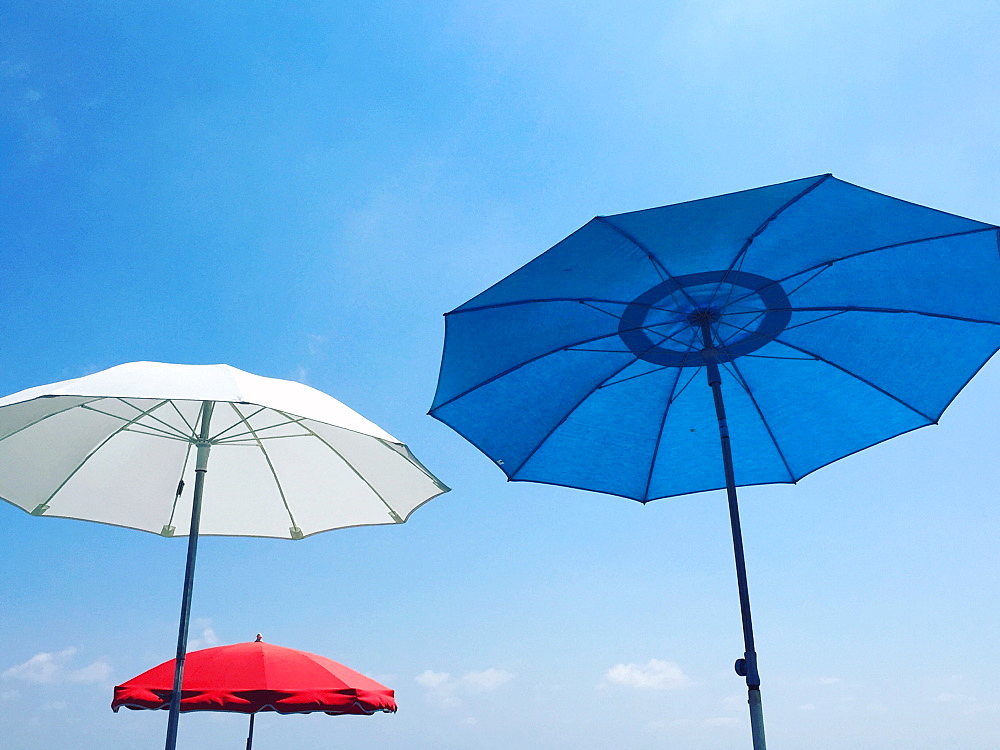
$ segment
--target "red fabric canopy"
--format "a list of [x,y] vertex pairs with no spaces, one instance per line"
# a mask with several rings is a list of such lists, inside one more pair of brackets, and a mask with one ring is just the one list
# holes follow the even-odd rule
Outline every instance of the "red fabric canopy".
[[[329,714],[371,714],[378,711],[396,712],[394,691],[361,674],[325,657],[258,641],[193,651],[186,655],[180,711],[225,711],[251,714],[262,711],[274,711],[285,714],[323,711]],[[122,706],[132,709],[168,709],[173,682],[175,661],[170,660],[116,687],[112,707],[115,712]]]

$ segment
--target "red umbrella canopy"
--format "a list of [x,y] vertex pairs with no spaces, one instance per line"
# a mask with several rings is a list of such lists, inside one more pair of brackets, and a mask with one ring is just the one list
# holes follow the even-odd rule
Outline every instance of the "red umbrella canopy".
[[[371,714],[378,711],[396,712],[394,691],[339,663],[319,655],[257,641],[204,649],[186,654],[180,711],[226,711],[251,714],[262,711],[274,711],[284,714],[322,711],[331,714]],[[115,712],[122,706],[132,709],[168,709],[172,690],[175,661],[170,660],[116,687],[112,707]]]

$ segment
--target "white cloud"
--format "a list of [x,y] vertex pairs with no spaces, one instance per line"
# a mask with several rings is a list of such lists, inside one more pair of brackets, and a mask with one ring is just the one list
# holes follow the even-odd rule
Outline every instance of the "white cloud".
[[815,710],[815,704],[811,703],[800,705],[799,710],[804,711],[811,711]]
[[842,682],[841,678],[833,677],[823,677],[818,680],[819,684],[828,685],[839,684]]
[[59,652],[40,652],[25,662],[5,670],[0,677],[6,680],[17,680],[37,684],[51,684],[72,682],[85,683],[102,682],[110,677],[112,670],[107,662],[99,660],[81,668],[74,669],[69,665],[78,650],[71,647]]
[[690,680],[676,663],[652,658],[647,664],[618,664],[609,669],[605,675],[605,680],[611,683],[639,689],[649,689],[664,690],[681,688],[690,684]]
[[415,681],[427,690],[430,698],[440,706],[446,708],[454,708],[463,704],[463,695],[470,693],[479,693],[492,691],[514,679],[516,675],[501,669],[489,668],[485,670],[468,672],[458,677],[453,677],[450,673],[427,670],[416,676]]
[[515,678],[513,674],[504,670],[492,668],[483,671],[466,673],[461,679],[462,685],[466,686],[472,690],[479,692],[491,691]]
[[448,673],[440,672],[435,672],[431,670],[426,670],[415,678],[417,683],[426,688],[433,689],[441,688],[449,682],[451,678]]
[[212,626],[212,620],[204,618],[198,618],[192,624],[197,628],[201,628],[201,633],[197,637],[188,639],[187,649],[190,651],[214,646],[218,644],[219,640]]

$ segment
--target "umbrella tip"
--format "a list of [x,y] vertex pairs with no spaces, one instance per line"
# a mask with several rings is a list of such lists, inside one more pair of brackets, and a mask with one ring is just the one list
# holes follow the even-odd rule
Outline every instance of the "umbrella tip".
[[262,634],[258,633],[256,636],[255,642],[262,642]]

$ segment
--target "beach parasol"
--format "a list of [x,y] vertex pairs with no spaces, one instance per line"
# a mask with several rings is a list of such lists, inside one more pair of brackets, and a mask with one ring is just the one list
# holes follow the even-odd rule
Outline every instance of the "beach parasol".
[[493,460],[511,480],[541,482],[615,494],[641,501],[724,488],[728,497],[745,647],[735,669],[747,681],[754,749],[765,748],[760,688],[735,487],[796,481],[824,465],[892,437],[934,423],[965,384],[1000,347],[1000,261],[998,227],[909,203],[823,175],[736,193],[593,220],[520,269],[448,314],[442,367],[431,414],[460,433]]
[[[226,365],[186,365],[136,361],[76,379],[28,389],[0,399],[0,497],[34,515],[80,519],[139,529],[169,537],[189,536],[178,638],[174,697],[170,705],[166,749],[175,747],[198,539],[201,534],[272,537],[296,540],[324,531],[353,526],[402,523],[418,506],[447,490],[400,441],[332,397],[303,384],[254,375]],[[205,490],[209,468],[213,477]]]
[[[376,712],[396,712],[394,691],[359,673],[323,656],[266,643],[258,633],[256,641],[204,649],[187,654],[180,711],[218,711],[250,714],[250,721],[246,749],[251,750],[255,714],[270,711],[282,714],[322,712],[332,715],[370,715]],[[114,688],[112,710],[116,712],[122,707],[133,709],[169,709],[176,661],[171,659]]]

